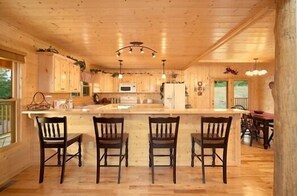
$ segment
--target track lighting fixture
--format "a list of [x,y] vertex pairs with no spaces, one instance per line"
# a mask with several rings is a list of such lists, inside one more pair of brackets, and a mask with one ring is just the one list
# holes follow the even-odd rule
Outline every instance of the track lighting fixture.
[[127,46],[121,48],[116,51],[116,56],[119,57],[121,56],[121,51],[126,49],[129,48],[129,51],[127,52],[131,53],[133,52],[133,48],[140,48],[140,53],[144,53],[144,49],[150,50],[152,53],[152,57],[155,58],[156,56],[157,51],[154,50],[148,47],[143,45],[143,42],[135,41],[129,43],[131,44]]

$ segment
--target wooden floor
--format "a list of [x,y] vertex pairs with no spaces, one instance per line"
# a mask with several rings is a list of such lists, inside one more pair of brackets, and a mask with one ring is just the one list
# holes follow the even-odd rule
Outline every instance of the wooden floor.
[[229,195],[262,196],[272,195],[273,177],[273,147],[265,151],[260,143],[255,142],[251,148],[247,143],[242,143],[242,163],[240,167],[228,167],[228,185],[222,182],[222,168],[206,168],[206,185],[201,182],[201,167],[177,167],[177,184],[172,184],[172,170],[169,168],[156,168],[155,173],[155,185],[151,184],[151,170],[147,167],[122,167],[122,172],[121,185],[117,184],[117,168],[103,168],[101,180],[100,184],[95,183],[95,166],[84,166],[80,167],[69,165],[66,168],[66,173],[64,182],[61,186],[59,182],[60,168],[46,168],[45,175],[45,179],[43,184],[38,184],[38,176],[39,170],[38,166],[33,166],[27,169],[12,179],[11,183],[0,194],[1,195],[9,195],[13,196],[22,195],[28,195],[32,196],[37,195],[89,195],[142,195]]

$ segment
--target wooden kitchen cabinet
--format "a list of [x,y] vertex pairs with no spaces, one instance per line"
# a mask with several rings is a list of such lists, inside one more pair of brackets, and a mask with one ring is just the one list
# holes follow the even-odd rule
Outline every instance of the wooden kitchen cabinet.
[[80,92],[80,71],[79,66],[74,65],[74,61],[63,56],[58,54],[52,53],[48,53],[44,52],[38,54],[39,72],[39,90],[43,92],[57,93],[70,92]]
[[69,82],[70,86],[70,92],[80,92],[81,85],[80,82],[81,78],[80,71],[80,67],[72,63],[70,63],[70,72],[69,70],[70,76],[70,84]]

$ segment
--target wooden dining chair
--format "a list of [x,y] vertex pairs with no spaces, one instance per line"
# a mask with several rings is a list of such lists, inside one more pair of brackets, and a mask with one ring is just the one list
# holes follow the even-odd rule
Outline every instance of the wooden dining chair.
[[[251,147],[254,140],[258,141],[259,139],[263,139],[264,141],[264,136],[263,138],[264,132],[264,126],[263,124],[257,115],[255,115],[252,117],[250,128],[251,136],[250,141],[250,145]],[[261,137],[261,133],[262,131],[262,135]]]
[[252,133],[251,129],[252,129],[254,125],[253,126],[253,121],[252,117],[250,113],[246,114],[242,114],[241,121],[241,139],[243,139],[245,135],[251,135],[251,131]]
[[[201,162],[202,166],[202,180],[205,184],[205,167],[223,167],[223,182],[227,184],[227,151],[229,134],[232,120],[232,117],[201,117],[201,126],[200,133],[191,133],[191,141],[192,145],[191,150],[191,166],[194,167],[194,157],[198,158]],[[205,164],[205,157],[210,157],[208,156],[212,157],[212,164]],[[196,153],[195,148],[195,144],[197,144],[201,147],[200,153]],[[222,156],[217,153],[215,149],[223,149],[223,153]],[[207,154],[204,149],[211,149],[211,154]],[[221,165],[216,163],[216,158],[221,161]]]
[[[95,134],[96,146],[97,158],[96,183],[99,183],[100,179],[100,167],[118,167],[118,184],[120,183],[121,173],[121,163],[125,157],[125,166],[128,167],[128,144],[129,134],[124,132],[124,118],[110,118],[98,117],[94,116],[93,119]],[[108,157],[118,157],[119,161],[117,165],[113,164],[108,164]],[[116,149],[119,151],[118,153],[114,152],[109,153],[108,149]],[[103,149],[103,153],[101,156],[100,150]],[[101,164],[101,162],[104,158],[104,164]],[[123,146],[125,146],[125,150],[123,153]]]
[[[44,178],[44,168],[50,166],[57,166],[62,167],[61,172],[60,183],[63,183],[66,163],[74,157],[78,157],[78,166],[81,167],[82,163],[81,159],[82,155],[81,156],[81,151],[82,133],[68,133],[67,126],[67,120],[65,116],[63,117],[36,117],[38,128],[40,147],[40,166],[39,183],[42,183]],[[72,154],[67,153],[67,147],[77,142],[78,144],[78,149],[76,153]],[[45,158],[45,149],[57,149],[57,151],[46,159]],[[46,164],[46,162],[55,157],[57,154],[57,165]],[[62,158],[62,164],[61,161],[61,156]],[[62,149],[62,154],[60,153]]]
[[[173,167],[173,182],[176,183],[176,161],[177,145],[177,141],[179,125],[180,117],[178,116],[176,117],[149,117],[149,166],[151,167],[152,171],[152,182],[154,185],[154,167],[163,166],[168,166]],[[169,157],[169,165],[156,165],[154,161],[154,157],[167,157],[165,156]],[[156,154],[155,154],[154,150],[156,149],[169,149],[169,153],[167,154],[160,153]]]

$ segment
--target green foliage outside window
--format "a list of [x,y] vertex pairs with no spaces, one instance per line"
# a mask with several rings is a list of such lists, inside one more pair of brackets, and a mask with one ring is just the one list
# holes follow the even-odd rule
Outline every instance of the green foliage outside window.
[[4,68],[0,67],[0,99],[5,99],[12,98],[12,86],[11,73],[11,69]]

